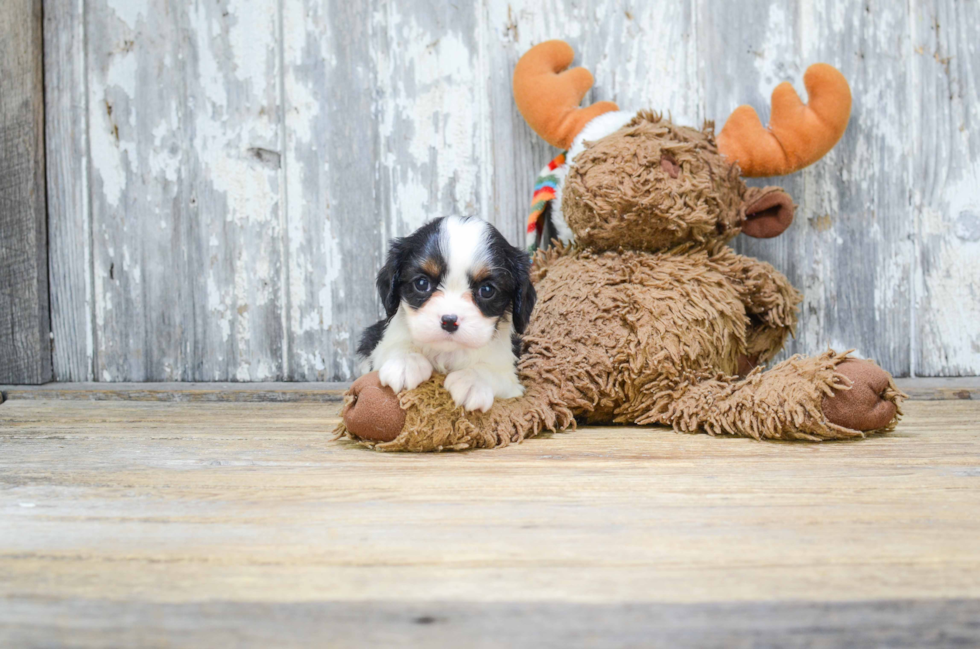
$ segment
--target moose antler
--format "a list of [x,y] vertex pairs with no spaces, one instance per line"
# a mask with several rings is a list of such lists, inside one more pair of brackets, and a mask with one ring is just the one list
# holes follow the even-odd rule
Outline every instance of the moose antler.
[[851,105],[851,94],[847,81],[838,70],[827,64],[819,63],[809,67],[804,75],[804,82],[810,101],[804,105],[790,84],[784,81],[772,93],[772,110],[768,129],[763,127],[755,110],[747,105],[740,106],[732,114],[717,138],[720,151],[733,162],[737,162],[744,176],[751,177],[783,175],[797,171],[817,161],[829,151],[842,136],[848,123]]
[[516,105],[530,127],[547,142],[560,149],[568,149],[576,136],[589,121],[601,114],[618,110],[616,103],[606,101],[595,103],[586,108],[579,108],[579,104],[593,84],[593,75],[587,70],[580,67],[567,70],[574,57],[574,50],[562,40],[551,40],[536,45],[523,55],[516,65],[513,78],[513,90]]

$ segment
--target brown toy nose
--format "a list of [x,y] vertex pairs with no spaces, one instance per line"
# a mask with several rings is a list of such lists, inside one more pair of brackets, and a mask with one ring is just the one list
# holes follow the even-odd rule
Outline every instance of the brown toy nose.
[[456,331],[459,327],[458,322],[458,316],[454,314],[450,314],[448,315],[443,315],[441,318],[441,328],[446,331],[451,333]]

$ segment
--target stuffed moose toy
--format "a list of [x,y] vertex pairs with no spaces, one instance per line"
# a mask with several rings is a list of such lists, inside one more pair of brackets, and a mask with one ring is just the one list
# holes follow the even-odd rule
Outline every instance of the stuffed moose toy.
[[899,419],[902,396],[889,375],[872,362],[829,351],[815,357],[795,356],[764,371],[794,329],[800,293],[770,264],[736,254],[727,244],[739,233],[765,238],[780,235],[793,221],[794,203],[779,187],[747,188],[741,178],[790,174],[822,158],[842,136],[849,118],[851,98],[847,80],[829,64],[813,64],[803,77],[810,101],[805,105],[787,82],[774,89],[770,125],[764,129],[752,107],[739,106],[716,138],[711,122],[700,130],[676,125],[653,111],[625,112],[609,101],[578,108],[594,79],[584,68],[567,69],[575,54],[564,41],[547,41],[532,48],[518,61],[512,82],[516,104],[526,121],[543,139],[565,152],[546,167],[537,185],[529,229],[532,249],[556,241],[535,251],[532,272],[538,300],[525,336],[518,368],[525,395],[496,402],[486,413],[457,408],[440,375],[396,395],[371,372],[354,382],[347,396],[338,434],[381,450],[427,451],[497,447],[581,423],[662,424],[680,432],[745,436],[763,440],[822,440],[857,437],[893,429]]

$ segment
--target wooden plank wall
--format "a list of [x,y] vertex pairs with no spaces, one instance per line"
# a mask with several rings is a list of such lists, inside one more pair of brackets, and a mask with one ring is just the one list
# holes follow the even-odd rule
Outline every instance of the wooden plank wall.
[[0,13],[0,382],[34,384],[49,381],[52,375],[48,294],[45,192],[44,125],[41,0],[4,0]]
[[801,206],[793,229],[775,241],[739,241],[740,250],[775,263],[806,293],[799,332],[787,353],[856,348],[898,375],[976,375],[980,369],[980,57],[974,31],[980,20],[977,0],[751,2],[611,0],[489,0],[471,3],[316,0],[218,0],[186,3],[169,0],[45,0],[52,305],[55,377],[75,381],[350,380],[357,334],[379,314],[372,282],[388,241],[441,214],[479,214],[496,224],[512,241],[520,241],[533,176],[556,153],[535,138],[513,107],[509,76],[518,57],[534,43],[560,36],[570,41],[598,81],[591,100],[613,99],[625,108],[655,107],[688,124],[724,119],[739,103],[751,103],[767,115],[769,91],[783,79],[800,84],[807,63],[823,60],[840,67],[853,83],[854,114],[844,141],[821,164],[793,177],[769,180],[787,187]]

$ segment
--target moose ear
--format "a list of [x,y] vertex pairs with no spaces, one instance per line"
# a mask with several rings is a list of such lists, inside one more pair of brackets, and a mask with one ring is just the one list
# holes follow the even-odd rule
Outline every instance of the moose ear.
[[400,294],[399,289],[401,281],[400,270],[405,249],[401,239],[397,239],[391,244],[385,264],[379,272],[376,282],[378,292],[387,317],[392,317],[397,311],[400,300]]
[[775,237],[782,233],[789,227],[793,220],[795,207],[790,196],[779,187],[766,187],[764,188],[749,188],[745,198],[745,219],[741,227],[743,233],[755,238],[770,238]]

